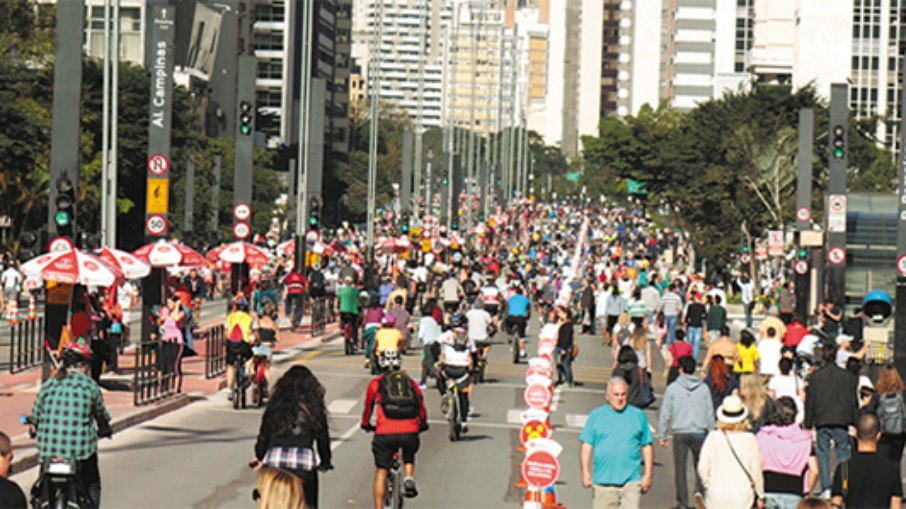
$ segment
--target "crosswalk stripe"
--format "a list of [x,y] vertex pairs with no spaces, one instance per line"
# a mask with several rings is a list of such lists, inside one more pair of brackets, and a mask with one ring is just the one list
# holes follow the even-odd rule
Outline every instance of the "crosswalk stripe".
[[566,414],[565,419],[568,427],[577,428],[583,428],[588,418],[588,414]]
[[332,414],[345,414],[349,413],[358,401],[354,399],[338,399],[331,401],[327,408],[328,412]]

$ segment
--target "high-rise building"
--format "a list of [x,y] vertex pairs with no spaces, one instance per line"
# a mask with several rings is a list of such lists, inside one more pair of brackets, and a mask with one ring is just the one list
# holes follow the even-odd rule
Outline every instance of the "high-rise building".
[[605,0],[603,7],[603,23],[601,61],[601,117],[635,114],[644,103],[656,107],[659,102],[659,83],[661,79],[661,55],[662,10],[659,2],[628,2],[617,0]]

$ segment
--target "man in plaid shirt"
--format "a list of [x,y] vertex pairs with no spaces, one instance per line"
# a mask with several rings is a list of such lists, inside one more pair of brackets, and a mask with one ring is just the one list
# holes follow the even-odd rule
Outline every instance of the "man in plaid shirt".
[[91,353],[87,345],[77,341],[68,344],[63,354],[63,365],[53,378],[44,383],[38,395],[32,411],[32,420],[37,430],[37,442],[40,460],[44,461],[56,457],[78,461],[78,477],[94,506],[100,506],[100,478],[97,454],[97,441],[99,436],[109,437],[112,433],[109,423],[111,419],[98,386],[86,373]]

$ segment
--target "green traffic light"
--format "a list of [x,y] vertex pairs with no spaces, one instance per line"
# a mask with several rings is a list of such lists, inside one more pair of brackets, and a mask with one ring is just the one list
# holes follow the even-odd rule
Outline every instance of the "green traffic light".
[[69,225],[71,219],[69,213],[60,211],[56,213],[54,217],[55,224],[60,227],[64,227]]
[[745,253],[749,251],[749,247],[747,246],[743,246],[742,248],[742,252]]
[[244,135],[249,135],[251,132],[251,126],[244,124],[240,126],[240,133]]
[[833,152],[834,157],[838,159],[839,159],[843,158],[844,154],[844,150],[841,148],[835,148]]
[[318,222],[318,220],[317,218],[312,216],[308,218],[308,221],[311,226],[317,226]]
[[445,186],[448,185],[449,181],[447,178],[445,178],[442,180],[442,184]]
[[801,258],[806,258],[808,254],[807,250],[805,249],[799,249],[798,252],[798,257]]

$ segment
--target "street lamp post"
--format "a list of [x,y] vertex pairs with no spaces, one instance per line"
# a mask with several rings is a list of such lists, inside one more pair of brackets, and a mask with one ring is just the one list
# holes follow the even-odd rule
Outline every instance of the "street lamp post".
[[431,214],[433,210],[432,205],[432,165],[434,154],[433,150],[429,149],[427,153],[425,188],[424,194],[425,198],[425,214]]

